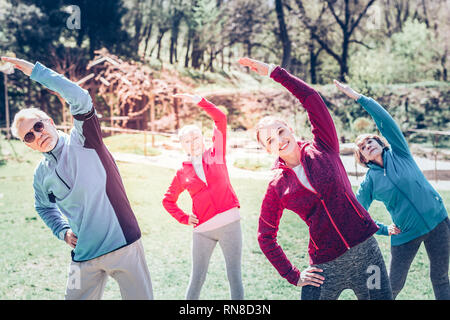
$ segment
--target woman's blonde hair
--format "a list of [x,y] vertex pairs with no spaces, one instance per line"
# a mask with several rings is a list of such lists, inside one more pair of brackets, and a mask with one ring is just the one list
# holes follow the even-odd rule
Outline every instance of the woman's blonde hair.
[[267,116],[261,119],[260,119],[255,128],[256,132],[256,136],[257,142],[264,146],[265,146],[260,139],[260,131],[265,128],[275,123],[280,123],[286,126],[286,127],[290,127],[289,126],[286,121],[280,118],[272,116]]
[[354,155],[357,162],[364,167],[368,167],[367,165],[368,161],[366,159],[362,154],[360,147],[369,139],[373,139],[384,149],[388,147],[389,147],[389,145],[387,141],[382,137],[375,134],[363,134],[358,136],[355,140]]
[[198,126],[194,125],[184,125],[178,132],[178,137],[181,141],[182,137],[191,132],[195,132],[196,131],[202,134],[202,131]]
[[16,113],[13,122],[11,126],[11,132],[14,137],[19,138],[20,138],[18,134],[18,129],[22,121],[26,119],[31,119],[35,118],[41,120],[46,120],[51,119],[48,115],[48,114],[41,110],[33,107],[34,108],[29,108],[23,109]]

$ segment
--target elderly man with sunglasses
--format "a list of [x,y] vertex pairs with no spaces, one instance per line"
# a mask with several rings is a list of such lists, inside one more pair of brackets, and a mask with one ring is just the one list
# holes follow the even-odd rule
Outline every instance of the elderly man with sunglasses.
[[118,282],[123,299],[153,299],[151,281],[141,240],[141,232],[129,202],[117,167],[113,158],[103,142],[99,122],[89,93],[63,76],[47,68],[38,62],[34,64],[20,59],[2,57],[2,60],[12,63],[14,67],[49,89],[58,93],[67,101],[74,119],[74,126],[69,135],[57,130],[53,121],[45,112],[35,108],[24,109],[16,113],[12,127],[12,133],[32,149],[41,152],[44,156],[35,171],[33,185],[35,193],[35,208],[40,216],[56,237],[67,242],[73,248],[65,299],[101,299],[108,276],[112,277]]

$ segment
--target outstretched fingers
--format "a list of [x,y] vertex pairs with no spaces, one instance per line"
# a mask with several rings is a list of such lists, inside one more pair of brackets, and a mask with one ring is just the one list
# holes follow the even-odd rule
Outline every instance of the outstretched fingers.
[[349,86],[347,86],[338,81],[339,80],[334,79],[333,81],[338,90],[343,91]]
[[29,76],[31,73],[34,66],[33,64],[25,60],[11,57],[1,56],[2,61],[8,62],[14,65],[14,68],[21,70],[24,73]]
[[191,102],[195,103],[199,103],[201,100],[202,99],[201,96],[197,95],[190,94],[184,93],[180,93],[172,95],[174,98],[178,98]]
[[356,100],[361,96],[349,86],[340,82],[335,79],[333,81],[337,89],[345,94],[349,97],[355,100]]
[[238,63],[245,67],[249,67],[251,70],[256,72],[261,75],[268,75],[269,65],[263,62],[257,60],[251,59],[247,57],[243,57],[238,60]]

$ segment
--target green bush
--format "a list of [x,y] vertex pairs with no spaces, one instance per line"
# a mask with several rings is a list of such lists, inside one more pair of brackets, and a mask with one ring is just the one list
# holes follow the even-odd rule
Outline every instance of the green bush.
[[239,158],[234,161],[233,165],[238,168],[248,170],[255,171],[270,170],[272,167],[274,162],[269,159],[262,159],[258,157],[256,158]]
[[389,84],[394,83],[410,83],[418,81],[433,80],[440,67],[439,64],[439,53],[434,48],[433,44],[436,40],[433,33],[428,29],[424,23],[408,20],[404,25],[402,31],[394,34],[387,40],[375,45],[375,49],[370,49],[361,47],[357,47],[351,56],[351,65],[349,78],[352,84],[357,84],[365,88],[369,83]]
[[373,121],[363,117],[359,117],[354,121],[353,122],[352,126],[354,131],[359,134],[371,132],[373,129]]

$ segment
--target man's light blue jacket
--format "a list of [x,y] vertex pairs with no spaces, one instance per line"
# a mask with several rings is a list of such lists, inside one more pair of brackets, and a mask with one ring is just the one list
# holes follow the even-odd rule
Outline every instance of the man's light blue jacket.
[[103,143],[100,126],[89,93],[63,76],[45,67],[37,61],[34,67],[30,78],[38,82],[61,95],[70,106],[70,111],[74,118],[74,126],[69,135],[59,132],[59,139],[54,149],[47,153],[43,153],[44,157],[35,170],[33,187],[35,191],[35,207],[39,215],[58,238],[63,240],[67,229],[71,228],[77,237],[77,244],[72,253],[72,259],[79,262],[89,260],[111,252],[132,243],[140,238],[141,234],[138,224],[127,197],[118,169],[112,156]]

